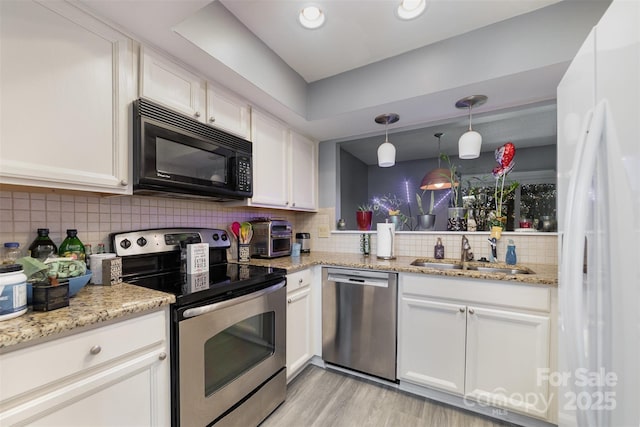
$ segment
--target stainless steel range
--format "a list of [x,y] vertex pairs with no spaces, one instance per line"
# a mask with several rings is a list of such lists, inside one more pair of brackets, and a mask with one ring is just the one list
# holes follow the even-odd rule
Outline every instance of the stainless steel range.
[[[226,250],[231,245],[225,230],[180,228],[145,230],[111,234],[112,250],[122,258],[123,278],[126,282],[174,294],[177,299],[171,311],[172,421],[172,426],[248,426],[257,425],[284,401],[286,389],[285,350],[286,324],[286,304],[285,271],[280,269],[227,263]],[[209,273],[189,275],[180,270],[180,243],[207,243],[209,247]]]

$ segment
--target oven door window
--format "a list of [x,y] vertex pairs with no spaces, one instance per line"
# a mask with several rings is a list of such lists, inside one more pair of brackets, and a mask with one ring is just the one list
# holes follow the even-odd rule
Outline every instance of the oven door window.
[[206,341],[204,346],[205,368],[205,396],[209,396],[272,355],[275,349],[275,312],[271,311],[254,316],[234,324]]
[[158,173],[172,176],[186,178],[190,181],[208,181],[212,183],[223,184],[227,184],[227,159],[222,155],[209,151],[205,151],[191,146],[185,145],[157,137],[156,140],[156,167]]
[[272,243],[273,247],[273,252],[276,253],[287,252],[291,250],[291,242],[290,238],[274,238]]

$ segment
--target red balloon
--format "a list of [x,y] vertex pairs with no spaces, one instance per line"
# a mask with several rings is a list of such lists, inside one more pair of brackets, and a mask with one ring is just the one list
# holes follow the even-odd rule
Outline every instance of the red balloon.
[[515,154],[515,147],[513,143],[509,142],[495,150],[495,160],[500,165],[494,167],[492,173],[495,178],[505,175],[513,169],[514,165],[513,159]]
[[509,142],[502,147],[501,148],[503,152],[502,151],[501,161],[499,162],[502,166],[506,168],[511,164],[515,154],[515,147],[513,143]]

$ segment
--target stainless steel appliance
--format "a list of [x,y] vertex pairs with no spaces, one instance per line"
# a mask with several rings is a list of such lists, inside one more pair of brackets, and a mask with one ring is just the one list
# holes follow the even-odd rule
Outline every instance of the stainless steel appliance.
[[301,253],[310,253],[310,233],[296,233],[296,242],[301,244]]
[[[246,426],[257,425],[284,401],[286,390],[285,348],[286,328],[286,303],[285,270],[247,265],[227,263],[226,252],[230,240],[224,230],[179,228],[147,230],[111,234],[112,250],[122,258],[123,280],[130,283],[174,294],[177,299],[171,310],[172,426]],[[180,242],[209,243],[209,270],[205,273],[191,275],[180,271]]]
[[182,115],[142,98],[133,102],[134,124],[133,153],[133,190],[135,194],[167,194],[175,196],[204,197],[219,201],[252,197],[252,144],[248,141],[199,122],[187,116]]
[[397,274],[385,272],[336,268],[322,268],[322,305],[323,309],[322,326],[323,348],[322,358],[326,362],[383,378],[396,382],[396,335],[397,313]]
[[257,218],[250,221],[253,228],[253,237],[250,243],[250,252],[252,257],[272,258],[291,255],[292,235],[292,228],[290,223],[286,220],[265,218]]

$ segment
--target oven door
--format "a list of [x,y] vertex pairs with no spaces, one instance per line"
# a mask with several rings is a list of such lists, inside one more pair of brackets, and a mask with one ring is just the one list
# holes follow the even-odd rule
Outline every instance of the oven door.
[[[286,310],[286,293],[285,282],[281,281],[265,289],[233,299],[199,307],[186,309],[180,315],[178,340],[179,362],[178,383],[180,408],[179,420],[182,426],[204,426],[221,417],[235,405],[242,401],[276,374],[285,366]],[[263,417],[269,414],[285,397],[281,398]]]

